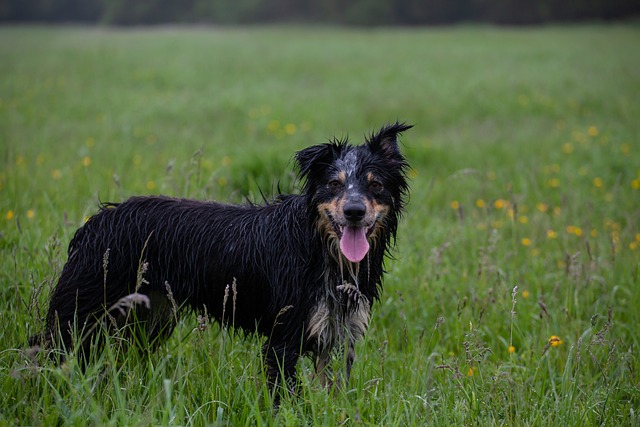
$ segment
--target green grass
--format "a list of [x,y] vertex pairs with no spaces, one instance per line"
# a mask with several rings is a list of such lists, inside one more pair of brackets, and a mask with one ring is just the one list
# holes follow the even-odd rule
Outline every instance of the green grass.
[[[618,25],[502,29],[471,27],[413,30],[361,30],[285,28],[118,30],[78,28],[0,27],[0,323],[0,425],[529,425],[637,425],[640,421],[640,291],[640,63],[638,27]],[[131,195],[155,193],[238,202],[274,192],[279,181],[284,191],[295,191],[291,158],[296,149],[348,134],[355,143],[380,126],[401,119],[417,125],[403,137],[404,150],[412,166],[411,200],[398,237],[396,259],[389,263],[382,300],[374,308],[371,327],[359,351],[349,388],[330,394],[313,381],[309,361],[300,364],[301,398],[285,401],[277,413],[271,412],[259,355],[261,339],[239,337],[213,325],[196,332],[197,318],[186,317],[165,347],[147,356],[109,346],[100,363],[82,373],[73,360],[57,368],[25,353],[27,337],[38,330],[48,294],[64,262],[67,241],[101,200],[118,201]],[[563,342],[549,346],[554,334]]]

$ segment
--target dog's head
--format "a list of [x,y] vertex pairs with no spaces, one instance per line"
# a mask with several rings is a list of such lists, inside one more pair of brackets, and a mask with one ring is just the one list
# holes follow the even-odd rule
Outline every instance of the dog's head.
[[311,208],[315,224],[323,237],[333,243],[337,243],[341,254],[349,261],[357,263],[364,259],[372,245],[382,238],[386,244],[396,234],[398,218],[402,211],[408,190],[406,174],[408,165],[398,146],[397,135],[413,126],[397,123],[384,127],[367,139],[363,145],[354,146],[348,143],[346,139],[310,147],[297,153],[296,157],[300,170],[300,177],[305,179],[304,190]]

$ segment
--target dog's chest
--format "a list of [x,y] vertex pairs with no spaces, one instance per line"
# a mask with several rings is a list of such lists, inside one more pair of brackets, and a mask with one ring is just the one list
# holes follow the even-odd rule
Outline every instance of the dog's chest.
[[307,338],[318,353],[325,353],[348,341],[354,342],[364,337],[370,318],[370,304],[367,298],[361,294],[357,287],[345,281],[342,285],[327,287],[324,293],[310,313],[307,330]]

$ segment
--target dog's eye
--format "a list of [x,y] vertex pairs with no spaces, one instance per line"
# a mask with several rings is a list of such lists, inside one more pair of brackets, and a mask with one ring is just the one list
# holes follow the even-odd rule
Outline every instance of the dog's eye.
[[343,186],[341,181],[337,180],[331,180],[330,182],[329,180],[328,187],[333,191],[337,191],[341,189],[342,187]]
[[383,190],[383,186],[380,182],[376,181],[372,181],[369,185],[369,188],[372,192],[377,193]]

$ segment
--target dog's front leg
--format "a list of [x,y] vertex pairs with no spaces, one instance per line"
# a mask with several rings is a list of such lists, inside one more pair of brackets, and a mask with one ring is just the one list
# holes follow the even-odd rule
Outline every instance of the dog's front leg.
[[352,367],[356,357],[355,348],[355,339],[349,338],[346,350],[347,351],[346,358],[345,374],[344,383],[345,387],[349,386],[348,385],[351,373]]
[[315,376],[320,382],[320,383],[324,388],[333,386],[333,378],[332,371],[330,365],[331,355],[331,351],[325,350],[317,355],[315,362]]

